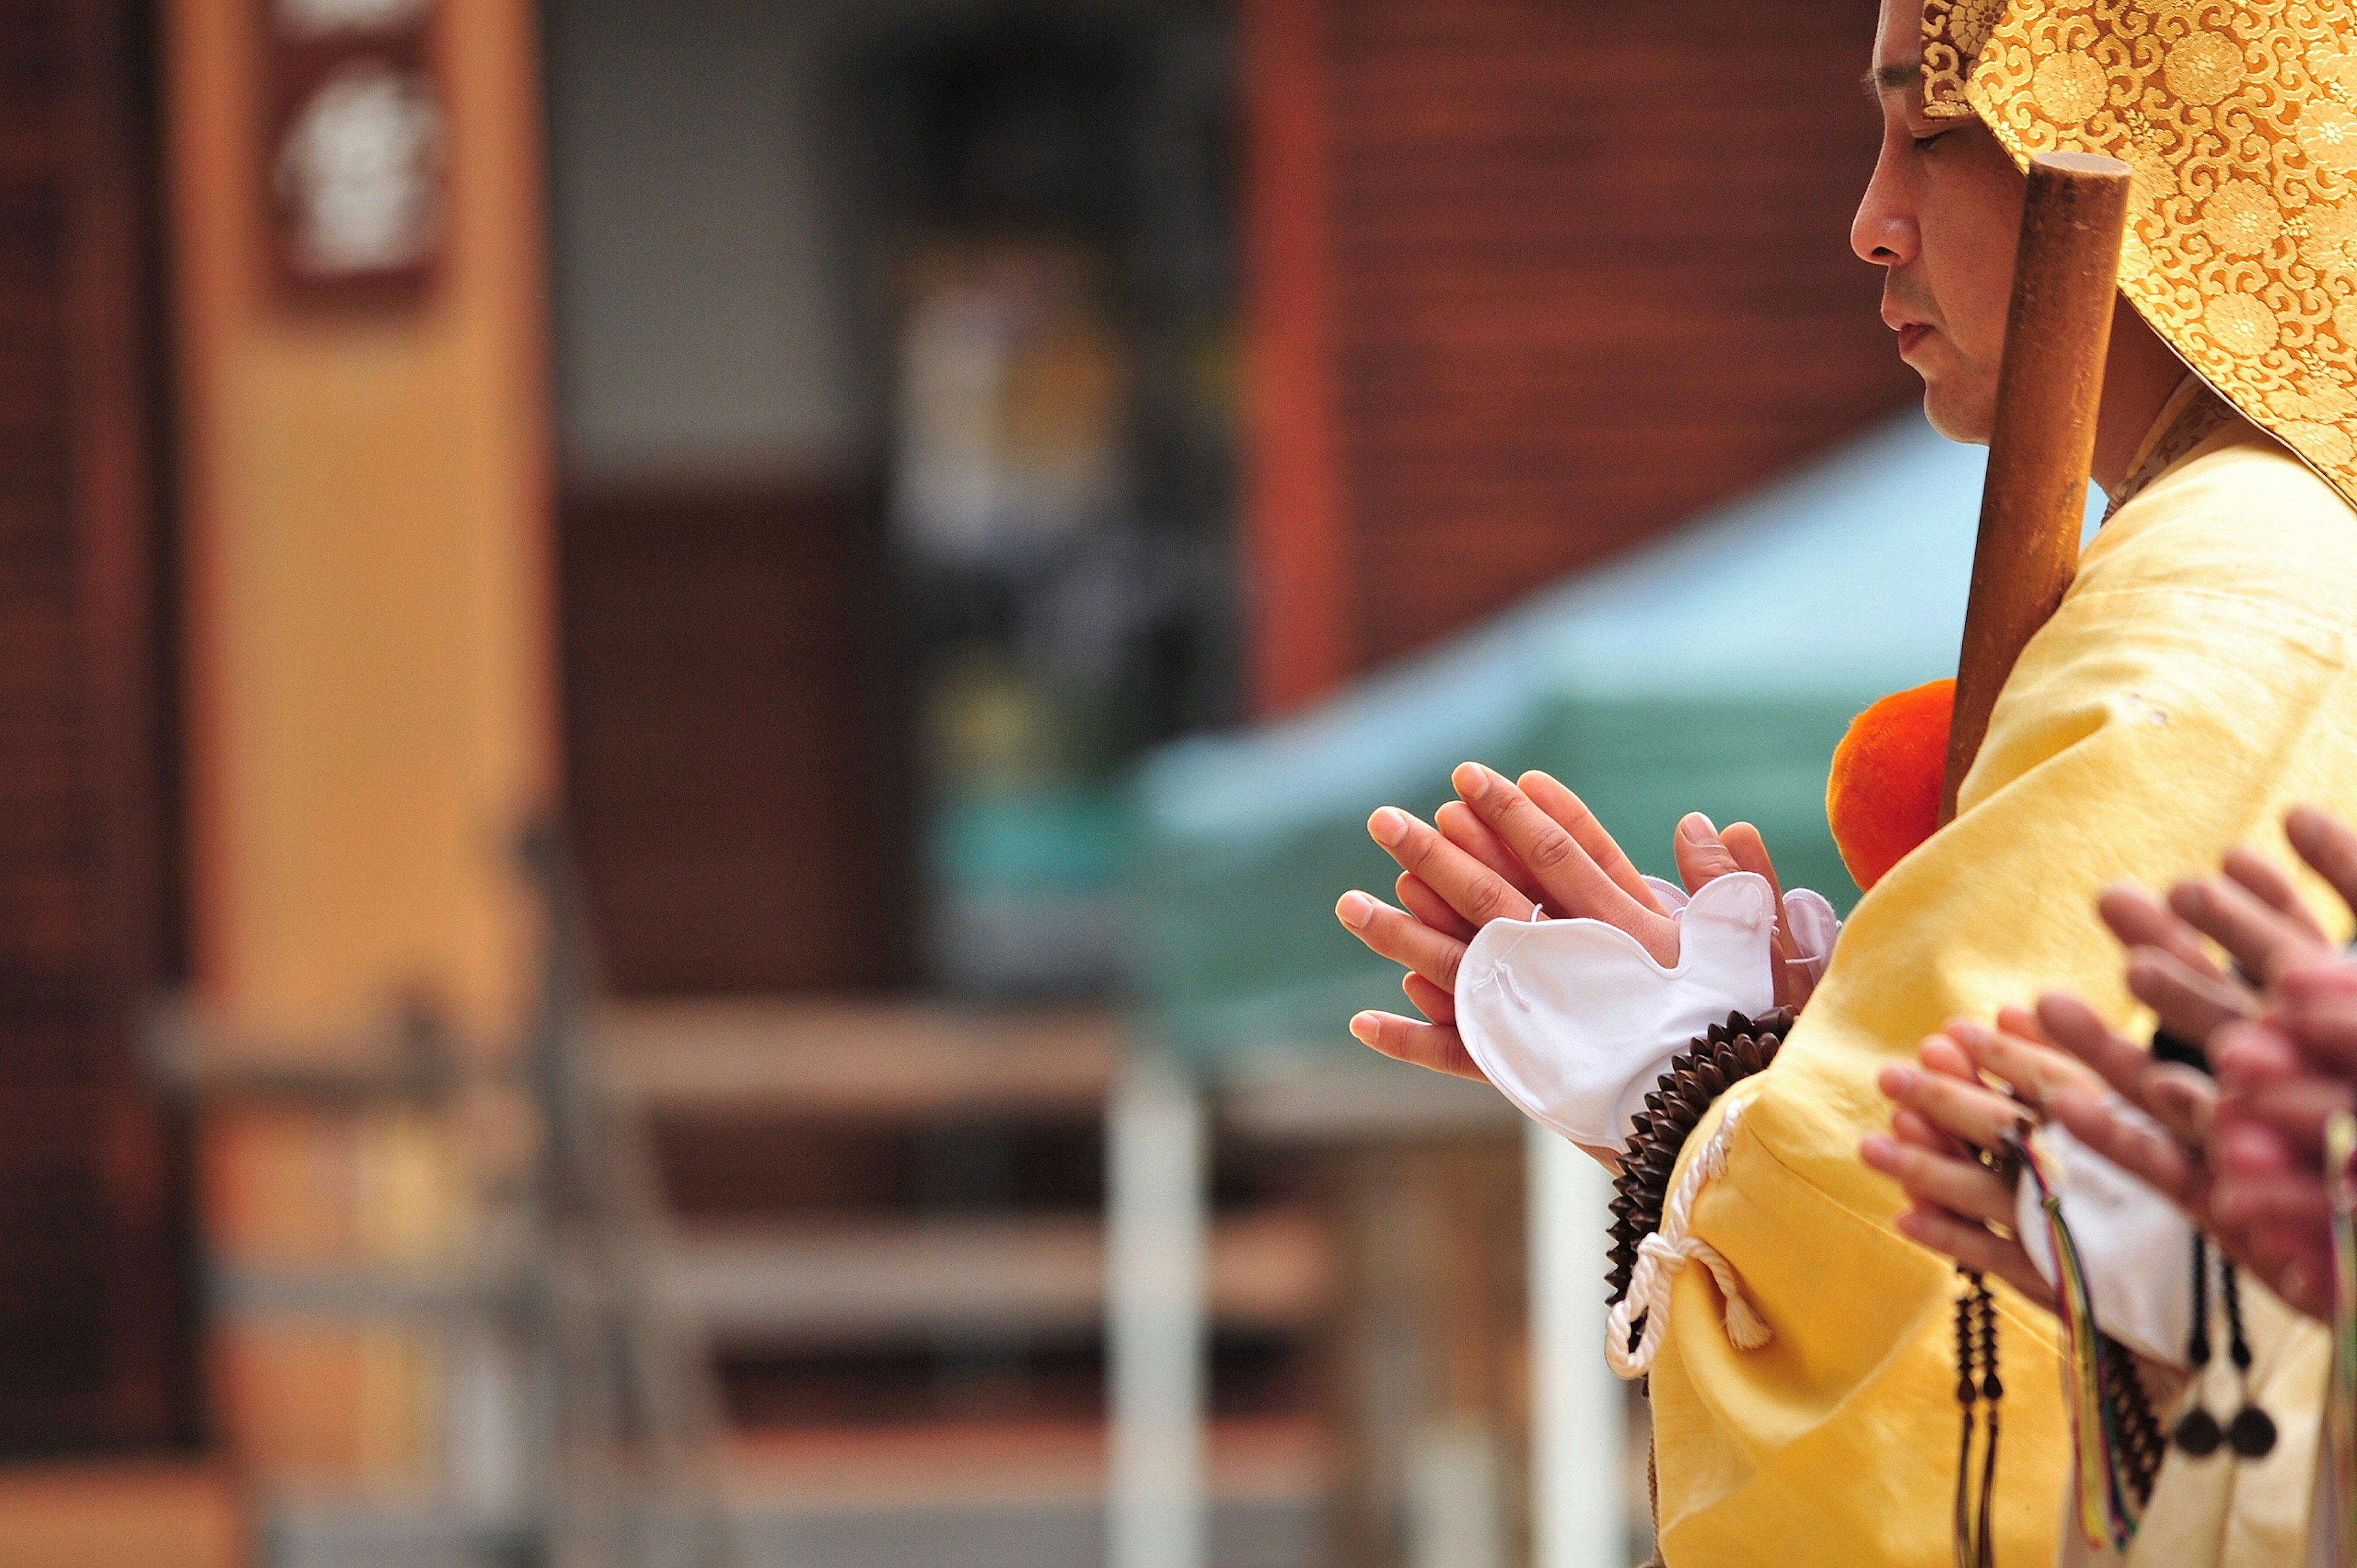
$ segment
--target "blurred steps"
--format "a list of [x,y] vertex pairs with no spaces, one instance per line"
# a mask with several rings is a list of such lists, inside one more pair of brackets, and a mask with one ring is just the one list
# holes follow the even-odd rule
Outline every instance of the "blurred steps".
[[[718,1352],[734,1419],[722,1484],[747,1563],[817,1568],[1103,1568],[1107,1537],[1103,1367],[1107,1251],[1103,1206],[1104,1112],[1121,1065],[1124,1022],[1107,1011],[1010,1011],[914,1004],[755,999],[612,1004],[601,1015],[618,1091],[647,1118],[670,1207],[666,1284]],[[1308,1568],[1322,1560],[1338,1467],[1302,1349],[1333,1319],[1342,1267],[1330,1222],[1314,1193],[1223,1167],[1212,1227],[1209,1278],[1215,1334],[1210,1464],[1211,1563],[1218,1568]]]
[[[726,1464],[726,1497],[748,1561],[846,1568],[1103,1568],[1104,1540],[1104,1429],[1095,1423],[950,1423],[921,1432],[837,1428],[738,1437]],[[1223,1568],[1290,1568],[1321,1560],[1321,1526],[1335,1457],[1321,1427],[1300,1418],[1214,1423],[1208,1443],[1212,1561]]]
[[[673,1244],[668,1275],[679,1301],[723,1350],[784,1338],[835,1344],[963,1334],[1065,1334],[1096,1327],[1104,1311],[1106,1244],[1103,1224],[1092,1216],[1043,1216],[957,1221],[914,1220],[738,1225],[726,1232],[691,1231]],[[1308,1212],[1275,1210],[1224,1219],[1214,1226],[1211,1274],[1215,1322],[1270,1332],[1303,1329],[1329,1306],[1335,1263],[1321,1225]]]

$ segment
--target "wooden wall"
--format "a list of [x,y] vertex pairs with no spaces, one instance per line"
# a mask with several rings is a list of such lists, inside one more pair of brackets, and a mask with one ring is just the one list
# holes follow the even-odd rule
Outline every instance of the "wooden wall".
[[890,639],[880,519],[847,486],[814,481],[725,489],[688,486],[569,497],[563,506],[560,543],[569,805],[608,983],[626,994],[867,990],[905,979],[913,949],[909,826],[896,703],[888,681]]
[[1904,402],[1916,387],[1876,316],[1880,274],[1848,252],[1847,224],[1872,163],[1878,124],[1855,84],[1871,50],[1871,0],[1243,0],[1254,396],[1248,552],[1257,588],[1259,686],[1265,707],[1291,707],[1354,671],[1413,649],[1773,474]]
[[148,163],[144,99],[145,7],[127,0],[17,0],[0,8],[0,1452],[157,1444],[185,1437],[192,1416],[175,1136],[140,1069],[139,1029],[160,961],[151,572],[155,557]]

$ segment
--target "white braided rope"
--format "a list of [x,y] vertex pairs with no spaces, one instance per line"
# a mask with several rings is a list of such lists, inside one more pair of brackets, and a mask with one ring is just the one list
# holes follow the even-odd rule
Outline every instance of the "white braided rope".
[[[1726,1259],[1706,1242],[1687,1234],[1691,1208],[1703,1185],[1724,1171],[1727,1152],[1745,1107],[1743,1101],[1731,1106],[1707,1144],[1689,1166],[1665,1208],[1659,1229],[1641,1241],[1628,1290],[1609,1316],[1607,1359],[1613,1371],[1623,1380],[1633,1380],[1650,1371],[1666,1335],[1673,1283],[1688,1261],[1698,1261],[1711,1272],[1726,1302],[1724,1323],[1730,1342],[1740,1350],[1759,1349],[1772,1338],[1772,1330],[1742,1294],[1739,1278]],[[1634,1349],[1630,1348],[1631,1326],[1641,1315],[1645,1324]]]

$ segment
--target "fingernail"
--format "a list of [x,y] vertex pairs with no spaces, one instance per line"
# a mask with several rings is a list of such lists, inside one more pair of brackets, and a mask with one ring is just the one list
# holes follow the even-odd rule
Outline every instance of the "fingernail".
[[1681,836],[1693,843],[1706,843],[1718,836],[1715,823],[1704,813],[1696,811],[1689,813],[1680,821],[1679,831]]
[[1887,1067],[1880,1076],[1880,1086],[1887,1096],[1896,1096],[1914,1087],[1918,1076],[1915,1069],[1906,1065],[1894,1063]]
[[1352,1036],[1361,1044],[1371,1046],[1374,1043],[1378,1031],[1377,1016],[1372,1012],[1362,1012],[1353,1015],[1350,1022],[1349,1030]]
[[1860,1151],[1862,1158],[1870,1165],[1878,1165],[1883,1161],[1891,1146],[1890,1140],[1882,1134],[1868,1134],[1861,1141]]
[[1400,843],[1407,834],[1409,825],[1406,814],[1397,809],[1386,807],[1376,811],[1370,819],[1370,831],[1377,842],[1388,848]]
[[1346,926],[1355,930],[1362,928],[1371,920],[1375,910],[1374,900],[1362,892],[1351,891],[1342,896],[1336,906],[1338,917]]
[[1452,783],[1461,796],[1469,800],[1479,799],[1489,790],[1492,776],[1489,768],[1469,761],[1459,766],[1452,774]]

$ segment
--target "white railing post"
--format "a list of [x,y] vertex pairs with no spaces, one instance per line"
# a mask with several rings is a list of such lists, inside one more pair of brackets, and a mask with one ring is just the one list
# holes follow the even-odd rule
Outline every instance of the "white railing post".
[[1533,1391],[1534,1568],[1628,1568],[1630,1541],[1625,1391],[1603,1357],[1608,1313],[1602,1273],[1611,1182],[1604,1168],[1562,1136],[1533,1122],[1527,1128]]
[[1205,1386],[1208,1354],[1208,1199],[1203,1105],[1196,1086],[1166,1055],[1143,1048],[1133,1055],[1114,1092],[1108,1116],[1109,1243],[1107,1255],[1112,1422],[1108,1560],[1110,1568],[1206,1568]]

